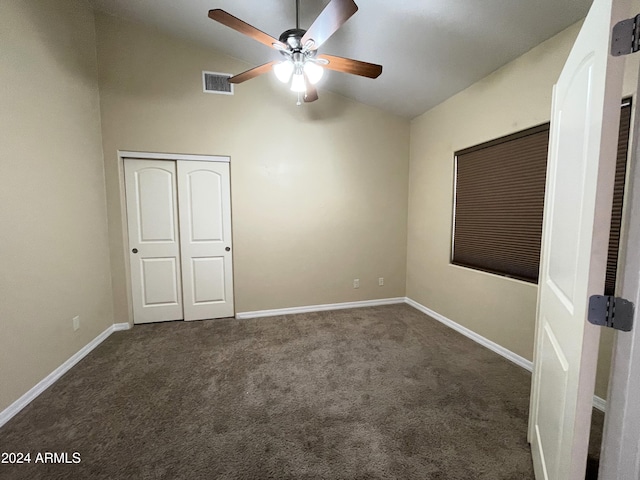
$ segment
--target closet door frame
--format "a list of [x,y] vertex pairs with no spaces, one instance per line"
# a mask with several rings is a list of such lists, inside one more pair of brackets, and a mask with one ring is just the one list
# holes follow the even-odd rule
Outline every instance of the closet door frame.
[[[129,261],[129,236],[127,220],[127,209],[125,192],[124,159],[155,160],[167,160],[178,161],[182,160],[208,162],[218,162],[231,163],[230,156],[216,155],[176,154],[168,153],[146,152],[123,150],[118,150],[118,166],[120,211],[120,222],[122,231],[121,258],[118,262],[124,268],[125,280],[125,294],[128,318],[127,319],[130,326],[134,326],[133,303],[130,266]],[[233,219],[233,203],[231,200],[231,210]],[[233,238],[233,220],[232,220],[231,234]],[[235,294],[233,300],[235,313]]]

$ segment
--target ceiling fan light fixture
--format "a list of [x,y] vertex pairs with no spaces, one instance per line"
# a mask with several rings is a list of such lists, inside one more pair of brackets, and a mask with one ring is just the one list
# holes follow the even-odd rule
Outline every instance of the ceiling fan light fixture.
[[304,66],[304,71],[308,78],[310,83],[313,85],[317,84],[322,78],[324,73],[324,69],[319,65],[311,61],[307,61]]
[[299,73],[295,73],[293,76],[291,83],[291,91],[295,92],[299,92],[302,93],[306,91],[306,86],[303,74],[301,72]]
[[300,0],[296,0],[296,27],[285,31],[277,39],[221,9],[209,10],[208,15],[211,19],[280,52],[284,58],[284,62],[275,60],[253,68],[229,78],[229,83],[238,84],[273,70],[278,79],[289,86],[292,91],[297,93],[299,105],[303,99],[306,104],[318,100],[316,85],[323,77],[325,66],[332,70],[376,79],[382,72],[382,66],[356,60],[328,55],[317,55],[317,50],[350,18],[357,12],[358,8],[353,0],[328,0],[328,4],[315,19],[307,30],[301,29],[299,20]]
[[283,83],[288,83],[291,78],[292,74],[293,74],[294,66],[289,60],[285,60],[274,65],[273,70],[277,78]]

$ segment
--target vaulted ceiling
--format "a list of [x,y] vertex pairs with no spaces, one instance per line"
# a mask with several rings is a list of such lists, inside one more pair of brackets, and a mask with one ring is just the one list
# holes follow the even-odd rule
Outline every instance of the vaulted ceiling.
[[[585,16],[592,0],[356,0],[360,10],[320,48],[320,52],[381,64],[384,68],[382,75],[374,80],[336,72],[328,72],[318,86],[319,91],[329,90],[407,118],[415,117],[479,80]],[[276,38],[284,31],[295,27],[295,0],[89,0],[95,9],[113,15],[156,27],[170,34],[211,46],[224,53],[256,65],[281,58],[278,52],[207,18],[209,9],[221,8]],[[307,29],[330,0],[300,0],[300,26]]]

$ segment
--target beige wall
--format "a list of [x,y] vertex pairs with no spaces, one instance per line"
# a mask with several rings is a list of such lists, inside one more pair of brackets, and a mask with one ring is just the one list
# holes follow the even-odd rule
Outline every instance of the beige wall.
[[[453,152],[549,121],[552,89],[579,30],[579,25],[574,25],[460,93],[413,120],[411,127],[411,148],[410,157],[407,282],[407,296],[531,361],[533,352],[537,286],[527,283],[456,266],[450,265],[453,194]],[[604,397],[606,393],[612,335],[608,332],[603,335],[603,351],[599,368],[597,394]],[[630,93],[633,78],[638,68],[634,66],[628,70],[625,90]]]
[[[116,322],[129,321],[128,293],[122,205],[121,172],[116,150],[225,155],[231,156],[231,170],[236,312],[402,296],[405,292],[407,189],[409,146],[409,121],[319,89],[320,101],[297,108],[293,94],[269,74],[236,87],[235,96],[202,94],[201,70],[238,73],[250,66],[208,49],[109,16],[96,16],[100,87]],[[360,278],[361,289],[353,289],[353,278]],[[378,287],[378,276],[386,278],[384,287]]]
[[[113,323],[102,150],[101,143],[94,18],[86,3],[72,0],[1,0],[0,5],[0,163],[0,264],[0,332],[0,411],[8,406]],[[72,328],[72,316],[81,317],[81,328],[75,333]]]

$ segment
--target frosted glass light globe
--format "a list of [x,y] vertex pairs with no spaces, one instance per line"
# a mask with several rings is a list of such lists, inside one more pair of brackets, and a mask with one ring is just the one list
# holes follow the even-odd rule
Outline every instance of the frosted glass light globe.
[[301,73],[297,74],[294,74],[292,79],[291,86],[291,90],[295,92],[305,92],[306,90],[306,86],[305,82],[304,77]]
[[290,80],[294,69],[294,65],[290,61],[286,60],[273,65],[273,70],[276,76],[281,82],[286,83]]
[[323,76],[324,70],[321,66],[311,61],[307,61],[304,66],[304,71],[308,78],[310,83],[313,85],[317,84]]

